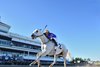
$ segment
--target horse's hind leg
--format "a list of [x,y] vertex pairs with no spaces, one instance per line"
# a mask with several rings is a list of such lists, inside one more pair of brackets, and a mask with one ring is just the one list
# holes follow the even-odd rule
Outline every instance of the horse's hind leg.
[[64,62],[64,67],[66,67],[66,62],[67,58],[66,60],[67,55],[67,51],[65,52],[63,52],[63,56]]
[[54,67],[52,66],[56,63],[57,59],[57,55],[54,55],[54,60],[52,64],[51,63],[49,67]]
[[38,63],[38,67],[42,66],[40,64],[40,60],[38,60],[37,63]]
[[66,57],[63,57],[64,61],[64,67],[66,67]]

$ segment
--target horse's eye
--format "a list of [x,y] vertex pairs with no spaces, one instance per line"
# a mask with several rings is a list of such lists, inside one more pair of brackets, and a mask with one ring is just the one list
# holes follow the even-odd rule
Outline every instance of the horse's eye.
[[38,33],[38,30],[35,32]]

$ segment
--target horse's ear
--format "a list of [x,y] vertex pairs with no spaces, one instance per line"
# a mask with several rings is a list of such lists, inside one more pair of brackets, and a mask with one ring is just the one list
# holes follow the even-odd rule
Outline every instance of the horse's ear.
[[41,31],[42,31],[42,29],[38,29]]

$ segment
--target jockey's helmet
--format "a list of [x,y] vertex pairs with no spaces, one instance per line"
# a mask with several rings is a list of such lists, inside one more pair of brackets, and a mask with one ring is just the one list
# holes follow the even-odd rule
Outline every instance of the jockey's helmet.
[[49,29],[48,31],[46,28],[45,33],[49,33]]
[[49,30],[45,30],[46,35],[48,35],[50,33]]

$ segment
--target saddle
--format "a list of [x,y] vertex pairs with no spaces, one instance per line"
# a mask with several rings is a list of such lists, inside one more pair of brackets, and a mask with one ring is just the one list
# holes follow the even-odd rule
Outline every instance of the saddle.
[[55,53],[57,55],[61,54],[63,50],[62,45],[57,44],[59,45],[57,46],[55,46],[54,50],[53,50],[48,54],[53,55]]
[[45,33],[43,34],[51,41],[55,44],[55,48],[56,54],[60,54],[62,51],[62,47],[60,43],[58,44],[55,39],[51,39],[47,37]]

